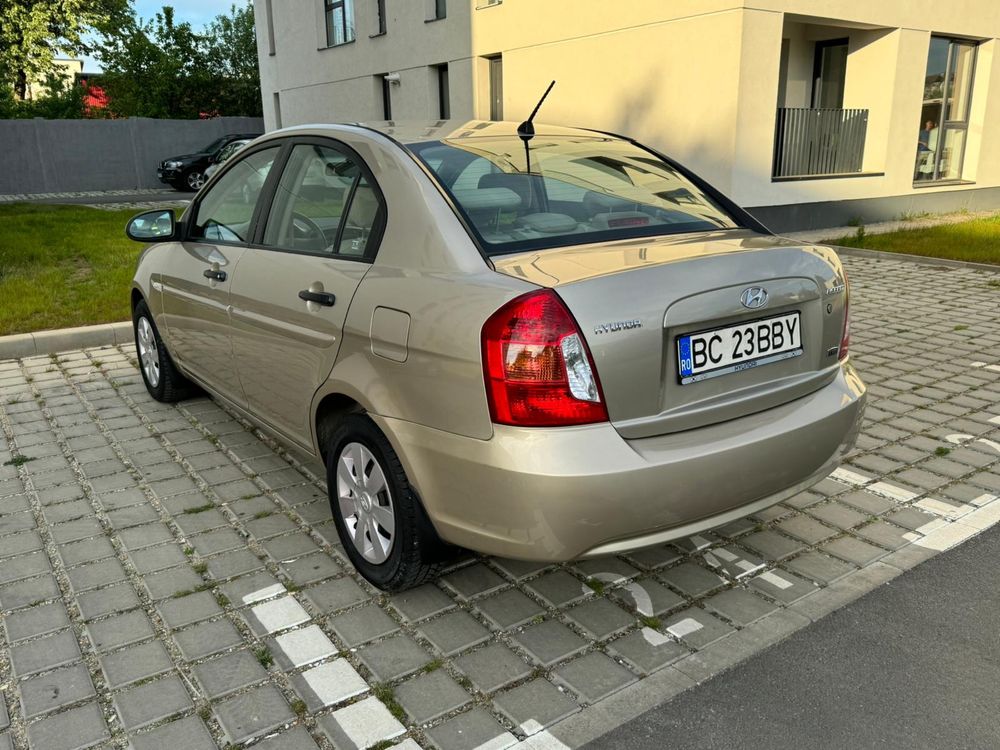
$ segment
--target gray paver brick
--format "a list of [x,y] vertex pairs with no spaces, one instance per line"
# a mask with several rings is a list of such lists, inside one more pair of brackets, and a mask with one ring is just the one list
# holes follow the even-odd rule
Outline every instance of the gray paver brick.
[[73,666],[51,672],[41,676],[21,681],[18,687],[21,695],[22,711],[27,720],[69,704],[94,696],[96,692],[87,669],[84,665],[78,664]]
[[77,600],[84,618],[88,620],[115,612],[123,612],[138,607],[140,602],[131,584],[124,582],[103,589],[87,592],[78,596]]
[[193,661],[220,652],[242,643],[242,638],[234,626],[226,618],[199,624],[173,633],[173,637],[186,660]]
[[721,592],[705,600],[704,606],[740,626],[746,626],[778,609],[776,605],[743,589],[736,588]]
[[185,565],[172,568],[142,577],[143,581],[152,599],[157,600],[164,599],[186,591],[191,591],[203,583],[203,579],[189,567]]
[[71,631],[65,630],[58,633],[36,640],[12,646],[10,650],[14,674],[20,677],[71,663],[80,659],[80,650],[76,639]]
[[0,559],[6,559],[18,555],[42,549],[43,546],[41,538],[36,531],[27,531],[4,537],[0,546]]
[[96,587],[118,582],[125,580],[126,576],[124,569],[117,559],[113,558],[108,559],[83,565],[68,570],[67,574],[74,589],[78,592],[83,592]]
[[658,616],[684,603],[683,599],[661,583],[653,579],[644,579],[629,587],[615,590],[614,596],[620,600],[627,606],[646,616]]
[[561,607],[589,596],[592,592],[585,584],[564,570],[559,569],[542,575],[526,584],[527,588],[535,593],[552,606]]
[[454,602],[437,586],[431,584],[427,584],[395,595],[390,598],[389,602],[405,621],[415,622],[442,612],[454,606]]
[[176,629],[215,616],[223,611],[212,594],[204,590],[181,598],[164,600],[157,604],[157,608],[169,628]]
[[137,681],[160,675],[173,668],[173,664],[163,645],[158,641],[151,641],[146,643],[126,648],[103,657],[100,661],[110,688],[116,689]]
[[573,621],[597,640],[603,640],[630,627],[635,621],[634,617],[605,598],[598,598],[568,609],[567,614]]
[[822,546],[821,550],[860,567],[870,564],[886,554],[885,550],[868,543],[849,536],[845,536],[834,540]]
[[107,537],[102,536],[65,545],[58,546],[59,555],[67,567],[114,556],[114,549]]
[[317,750],[317,745],[304,727],[299,726],[272,738],[266,739],[253,746],[257,750]]
[[504,580],[482,563],[477,562],[442,577],[442,581],[455,591],[461,599],[470,599],[497,590],[506,584]]
[[186,558],[180,547],[174,544],[165,544],[133,552],[129,555],[137,572],[142,575],[186,563]]
[[227,579],[262,568],[264,564],[258,557],[248,550],[234,550],[211,557],[207,561],[209,574],[217,579]]
[[457,658],[454,663],[470,680],[475,688],[485,693],[491,692],[527,676],[531,671],[530,665],[504,645],[493,643]]
[[573,632],[563,624],[554,620],[548,620],[543,623],[526,628],[522,631],[513,635],[514,640],[532,656],[541,666],[548,666],[558,661],[583,650],[587,647],[587,642]]
[[838,528],[846,530],[856,527],[866,520],[866,515],[845,506],[837,502],[826,503],[809,508],[809,513],[819,519]]
[[499,724],[488,712],[481,708],[474,708],[427,731],[427,735],[438,750],[468,750],[468,748],[488,748],[492,750],[501,750],[516,743],[516,738]]
[[439,669],[427,674],[422,675],[395,688],[395,696],[399,703],[415,722],[419,724],[431,721],[464,705],[471,701],[471,696],[453,679],[443,670]]
[[496,696],[495,702],[500,711],[512,721],[519,729],[527,734],[534,734],[579,710],[579,706],[551,683],[543,679],[536,679]]
[[766,571],[750,580],[749,585],[759,591],[787,605],[816,591],[815,584],[785,570]]
[[214,710],[230,742],[237,744],[266,733],[295,718],[288,705],[278,690],[270,685],[265,685],[237,696],[214,706]]
[[350,647],[357,646],[396,631],[400,626],[377,605],[371,604],[334,617],[329,620],[330,625],[340,638]]
[[337,575],[342,572],[341,566],[325,553],[317,552],[282,564],[281,567],[292,581],[297,585],[302,586]]
[[153,523],[135,527],[123,530],[118,533],[119,538],[124,546],[131,551],[140,549],[173,540],[173,536],[165,525],[158,523]]
[[663,621],[663,629],[693,648],[703,648],[709,644],[734,632],[732,627],[706,612],[696,608],[690,608],[675,614]]
[[592,652],[553,670],[553,679],[558,683],[563,684],[588,703],[594,703],[604,698],[636,681],[636,676],[606,655],[598,652]]
[[99,521],[95,517],[90,517],[67,522],[49,527],[53,539],[58,545],[89,537],[97,536],[103,534],[103,529]]
[[364,664],[375,676],[376,680],[383,682],[410,674],[431,661],[431,656],[409,636],[401,633],[386,639],[379,643],[360,648],[357,654]]
[[306,595],[322,613],[332,613],[369,599],[371,597],[352,579],[347,577],[323,583],[305,590]]
[[725,582],[720,576],[690,562],[685,562],[666,571],[662,574],[663,579],[674,588],[691,597],[699,597],[720,586]]
[[196,665],[193,669],[196,678],[210,698],[218,698],[266,678],[268,673],[260,664],[255,656],[243,649]]
[[129,689],[114,698],[115,706],[122,720],[123,726],[128,730],[136,729],[160,720],[193,706],[191,699],[179,678],[170,676]]
[[800,542],[770,530],[764,530],[740,539],[740,543],[769,560],[774,561],[780,560],[803,550],[805,546]]
[[[809,544],[813,545],[838,534],[840,530],[829,527],[806,515],[798,515],[779,522],[776,526],[785,534],[796,538]],[[868,498],[872,496],[865,493]]]
[[51,571],[48,556],[43,552],[38,552],[33,554],[16,557],[5,561],[0,567],[0,584],[5,584]]
[[488,639],[490,635],[489,631],[467,612],[460,610],[446,614],[424,623],[419,627],[419,631],[431,644],[445,655],[450,656],[471,647]]
[[544,609],[529,597],[519,590],[511,588],[503,591],[495,596],[479,599],[474,604],[475,608],[497,627],[503,630],[518,626],[543,613]]
[[28,727],[28,739],[31,750],[82,750],[93,746],[109,738],[110,734],[100,709],[95,702],[42,719]]
[[28,638],[50,633],[68,626],[70,622],[65,606],[60,602],[53,602],[9,614],[5,619],[6,630],[9,641],[13,643]]
[[176,748],[186,750],[215,750],[217,746],[200,718],[196,716],[190,716],[164,725],[148,732],[130,737],[130,750],[161,750],[165,748]]
[[303,697],[310,711],[316,712],[328,706],[336,705],[365,692],[369,689],[369,685],[345,659],[340,658],[306,669],[300,674],[291,676],[290,680],[299,694]]
[[141,611],[135,611],[113,616],[107,619],[89,623],[87,627],[92,642],[96,651],[107,651],[153,637],[155,634],[147,616]]

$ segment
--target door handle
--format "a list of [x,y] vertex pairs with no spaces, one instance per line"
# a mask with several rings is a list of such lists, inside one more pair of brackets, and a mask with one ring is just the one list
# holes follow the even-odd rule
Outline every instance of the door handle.
[[302,301],[313,302],[323,306],[333,306],[335,303],[335,295],[327,292],[315,292],[307,289],[299,291],[298,296]]
[[205,269],[203,272],[203,276],[206,278],[221,282],[226,281],[227,275],[225,271],[213,269]]

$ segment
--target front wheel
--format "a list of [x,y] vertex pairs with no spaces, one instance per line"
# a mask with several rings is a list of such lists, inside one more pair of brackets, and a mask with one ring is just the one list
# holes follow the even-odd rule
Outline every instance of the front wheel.
[[192,170],[185,173],[184,178],[184,184],[187,190],[194,192],[199,190],[205,183],[206,179],[203,173],[199,170]]
[[171,403],[190,397],[196,388],[177,370],[159,334],[145,300],[136,305],[133,315],[133,325],[141,375],[148,391],[153,398],[160,402]]
[[386,438],[372,421],[364,414],[348,414],[331,437],[327,457],[327,479],[332,511],[339,536],[346,553],[359,572],[374,585],[386,591],[401,591],[420,584],[436,576],[444,548],[412,490],[397,455]]

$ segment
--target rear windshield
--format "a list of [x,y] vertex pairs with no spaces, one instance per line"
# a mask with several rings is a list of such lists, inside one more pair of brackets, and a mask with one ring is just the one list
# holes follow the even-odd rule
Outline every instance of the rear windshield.
[[618,139],[586,137],[547,137],[538,135],[531,140],[527,151],[519,137],[479,137],[414,144],[409,147],[424,162],[460,209],[484,250],[491,255],[558,246],[736,227],[737,223],[707,195],[666,162],[638,146]]

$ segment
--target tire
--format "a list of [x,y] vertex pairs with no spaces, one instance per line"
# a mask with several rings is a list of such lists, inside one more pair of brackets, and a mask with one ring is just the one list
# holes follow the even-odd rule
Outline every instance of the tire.
[[[397,454],[377,426],[364,414],[354,413],[346,415],[330,437],[327,455],[327,479],[332,513],[344,550],[358,571],[375,586],[388,592],[398,592],[418,585],[436,577],[449,549],[438,537],[410,485]],[[392,517],[392,533],[386,546],[386,512],[387,508]],[[372,538],[372,526],[365,525],[365,517],[376,520],[377,543]],[[361,472],[355,467],[362,462],[366,480],[357,481]],[[366,500],[358,491],[368,493],[367,503],[372,510],[365,510]],[[342,500],[342,493],[355,497]],[[377,481],[380,472],[384,483]]]
[[190,192],[195,192],[201,188],[205,181],[204,175],[202,171],[197,169],[192,169],[183,173],[181,181],[180,189]]
[[152,316],[145,301],[140,301],[136,306],[133,313],[133,328],[141,375],[148,392],[155,400],[166,403],[174,403],[190,397],[197,392],[197,388],[177,370],[159,334]]

